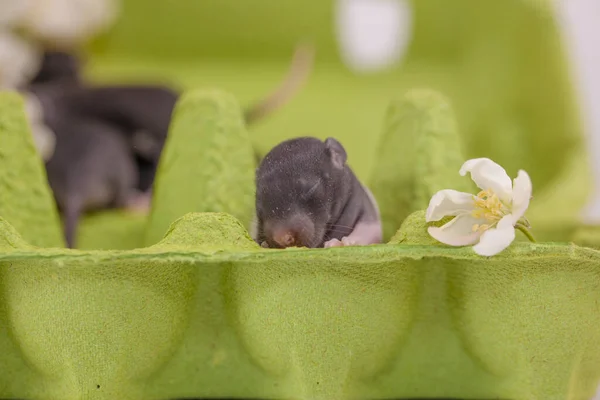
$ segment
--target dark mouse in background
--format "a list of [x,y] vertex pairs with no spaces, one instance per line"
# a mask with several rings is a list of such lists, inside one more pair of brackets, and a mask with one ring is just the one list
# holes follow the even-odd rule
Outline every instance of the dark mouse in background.
[[73,113],[93,119],[104,121],[120,127],[130,146],[135,156],[140,174],[140,180],[137,185],[141,191],[148,191],[153,183],[155,171],[169,128],[174,107],[179,97],[178,93],[169,87],[158,85],[107,85],[103,86],[89,86],[82,89],[70,91],[63,99]]
[[[148,190],[152,184],[162,149],[166,140],[173,110],[179,97],[179,93],[169,87],[157,85],[104,85],[95,87],[90,86],[80,90],[73,90],[63,97],[63,101],[69,104],[70,110],[79,114],[103,120],[122,127],[130,138],[140,172],[140,181],[138,188],[143,191]],[[244,110],[244,118],[247,126],[257,122],[288,102],[306,81],[314,63],[314,47],[300,43],[295,49],[289,72],[275,91],[262,100]],[[257,154],[257,160],[261,158]]]
[[63,111],[67,108],[65,102],[61,100],[70,92],[82,89],[80,71],[81,63],[78,57],[71,53],[57,50],[44,50],[39,69],[31,81],[19,89],[24,98],[26,112],[32,132],[34,141],[43,160],[48,161],[53,155],[55,144],[55,134],[52,128],[63,116]]
[[[40,69],[34,78],[21,90],[27,98],[30,108],[35,110],[37,120],[43,120],[51,129],[57,119],[80,117],[107,122],[120,127],[131,146],[136,145],[132,142],[138,130],[148,129],[153,131],[152,137],[166,136],[173,108],[179,93],[167,87],[156,85],[137,85],[93,86],[84,81],[81,75],[82,62],[76,53],[53,50],[46,50],[43,55]],[[152,184],[156,161],[152,159],[151,149],[146,146],[135,153],[140,175],[137,185],[141,192],[147,190]],[[43,95],[44,99],[36,98]]]
[[[37,78],[24,90],[30,109],[47,129],[33,128],[34,132],[52,132],[56,139],[53,153],[45,160],[48,179],[59,208],[65,219],[65,232],[69,248],[73,247],[76,225],[81,213],[95,209],[123,207],[149,209],[152,183],[162,148],[167,135],[173,109],[178,99],[178,93],[167,87],[145,85],[124,85],[91,87],[80,83],[76,60],[68,60],[74,56],[67,55],[54,58],[48,56]],[[248,122],[253,122],[283,104],[300,85],[312,63],[312,48],[300,47],[297,51],[291,72],[279,89],[263,101],[244,112]],[[131,190],[130,158],[134,158],[135,180],[133,185],[138,191]],[[114,181],[122,168],[121,181]]]
[[75,115],[61,121],[54,126],[57,142],[54,155],[46,164],[48,180],[63,218],[65,237],[68,247],[72,248],[76,245],[75,240],[77,227],[80,216],[85,212],[110,208],[118,208],[127,207],[135,196],[135,187],[139,175],[128,142],[119,127],[106,122],[84,118]]
[[[149,199],[136,189],[139,178],[139,173],[131,147],[126,135],[121,127],[111,123],[72,112],[69,102],[63,101],[66,92],[80,90],[73,86],[66,87],[62,82],[53,81],[31,85],[26,97],[29,110],[39,114],[43,108],[43,122],[56,138],[52,156],[45,160],[47,178],[59,210],[63,218],[65,239],[69,248],[74,248],[78,222],[82,214],[91,211],[112,208],[124,208],[143,211],[149,207]],[[37,128],[35,119],[30,114],[30,119],[34,136]]]
[[368,189],[361,184],[346,162],[347,158],[346,152],[342,145],[334,138],[329,138],[324,141],[311,137],[302,137],[284,141],[272,149],[263,159],[256,171],[256,217],[252,234],[255,240],[264,247],[284,248],[293,246],[309,248],[375,244],[382,242],[382,227],[377,203]]

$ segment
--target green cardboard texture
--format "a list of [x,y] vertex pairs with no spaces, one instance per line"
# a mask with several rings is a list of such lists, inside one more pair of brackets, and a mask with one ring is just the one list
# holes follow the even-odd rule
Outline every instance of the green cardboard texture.
[[402,222],[410,213],[427,208],[430,199],[437,191],[447,188],[468,192],[472,187],[467,180],[460,177],[457,172],[465,160],[452,109],[447,99],[434,91],[426,90],[416,90],[411,92],[403,99],[392,104],[388,110],[384,131],[379,140],[379,160],[372,173],[370,185],[375,197],[378,201],[384,226],[384,238],[388,239],[395,233]]
[[[414,194],[393,213],[394,203],[399,195],[382,196],[381,207],[403,224],[389,243],[371,246],[324,249],[263,249],[249,237],[247,227],[252,209],[252,152],[237,103],[230,94],[219,91],[186,92],[178,104],[159,171],[152,213],[131,243],[148,240],[149,246],[126,250],[71,250],[23,236],[20,229],[35,235],[54,235],[59,227],[54,208],[31,207],[26,214],[16,206],[23,201],[12,192],[10,167],[18,160],[22,165],[39,165],[16,94],[0,95],[1,121],[10,121],[11,157],[0,157],[0,200],[0,398],[54,400],[149,400],[189,398],[372,399],[444,397],[525,400],[588,400],[600,379],[600,309],[600,251],[571,244],[517,242],[494,258],[479,257],[469,247],[453,248],[436,243],[427,234],[423,208],[430,193],[446,186],[467,184],[437,166],[440,158],[451,164],[461,160],[461,148],[455,144],[456,122],[446,97],[431,90],[411,91],[390,106],[383,136],[393,144],[407,138],[402,155],[414,153],[414,163],[406,163],[400,176]],[[48,193],[42,168],[27,168],[27,180],[17,179],[19,193]],[[375,169],[393,168],[397,153],[383,152]],[[37,219],[48,225],[43,233],[34,230]],[[388,191],[408,190],[400,185],[389,185]]]
[[46,176],[42,160],[37,154],[26,120],[23,99],[15,93],[0,92],[0,216],[4,216],[31,244],[43,247],[61,247],[65,245],[58,227],[58,218],[55,205],[49,187],[45,184]]
[[[241,220],[249,228],[253,213],[254,185],[254,171],[255,165],[253,149],[244,125],[243,116],[234,97],[217,91],[210,92],[195,92],[184,95],[179,101],[174,112],[170,134],[161,157],[156,183],[156,190],[153,194],[153,206],[146,237],[146,244],[150,245],[160,240],[171,223],[184,213],[198,210],[227,212]],[[180,159],[189,160],[183,164]]]

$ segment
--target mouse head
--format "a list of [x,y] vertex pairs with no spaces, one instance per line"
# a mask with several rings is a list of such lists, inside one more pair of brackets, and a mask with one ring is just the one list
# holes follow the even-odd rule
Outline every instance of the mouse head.
[[338,141],[332,138],[322,141],[316,138],[302,137],[283,142],[275,147],[264,157],[257,170],[256,212],[259,223],[259,236],[271,247],[282,248],[295,246],[302,247],[319,247],[324,243],[328,222],[340,212],[344,192],[348,192],[349,184],[346,163],[347,156],[344,148]]

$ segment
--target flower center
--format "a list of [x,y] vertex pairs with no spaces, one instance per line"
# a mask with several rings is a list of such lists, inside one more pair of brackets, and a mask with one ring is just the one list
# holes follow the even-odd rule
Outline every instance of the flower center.
[[475,209],[471,213],[474,218],[489,220],[490,224],[475,224],[473,227],[473,231],[484,231],[492,227],[503,217],[508,214],[510,210],[504,205],[498,197],[491,189],[486,189],[488,190],[481,191],[475,196],[473,196]]

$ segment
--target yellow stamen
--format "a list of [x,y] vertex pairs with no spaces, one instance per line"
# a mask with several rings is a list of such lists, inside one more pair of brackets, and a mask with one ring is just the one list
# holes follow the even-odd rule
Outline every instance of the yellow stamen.
[[480,209],[476,209],[472,211],[471,214],[474,218],[482,218],[483,216],[483,211]]
[[493,226],[504,216],[510,211],[508,209],[491,189],[489,189],[480,191],[473,199],[475,208],[470,214],[475,218],[480,219],[484,219],[490,222],[489,224],[476,224],[472,226],[473,232],[482,232]]

